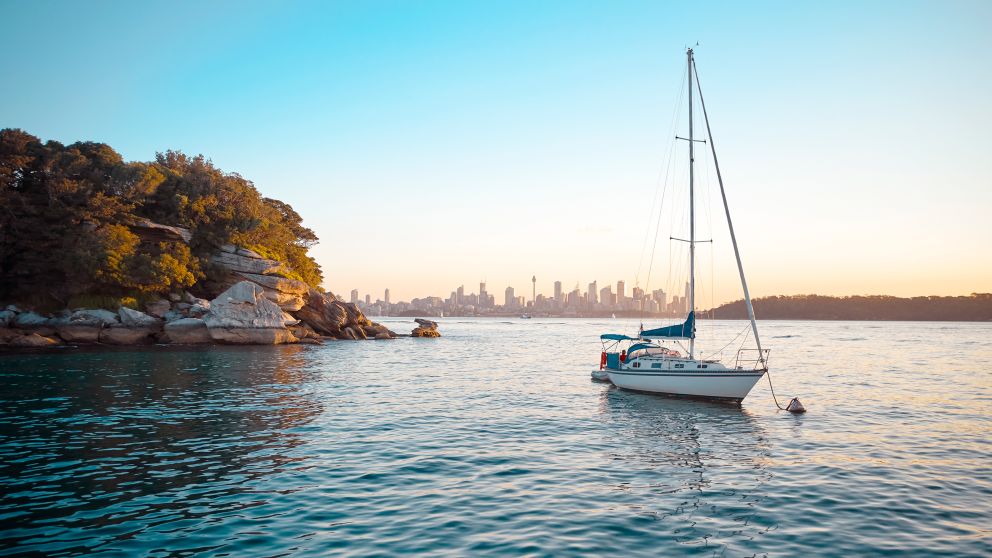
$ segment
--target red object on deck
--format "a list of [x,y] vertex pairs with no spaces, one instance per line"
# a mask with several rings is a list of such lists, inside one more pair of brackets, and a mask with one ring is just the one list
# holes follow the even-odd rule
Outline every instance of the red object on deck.
[[601,354],[600,370],[604,369],[606,365],[607,361],[607,354],[605,350]]
[[621,351],[619,359],[621,363],[625,362],[626,360],[627,354],[625,349]]

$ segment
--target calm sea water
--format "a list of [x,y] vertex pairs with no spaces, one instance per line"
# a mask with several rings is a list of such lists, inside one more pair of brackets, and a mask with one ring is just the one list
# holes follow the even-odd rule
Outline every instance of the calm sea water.
[[[779,396],[800,395],[810,412],[802,417],[776,411],[764,380],[739,407],[630,393],[589,381],[589,370],[599,362],[598,333],[635,329],[624,320],[478,320],[442,319],[440,339],[329,343],[324,346],[161,348],[134,350],[80,350],[0,355],[0,554],[143,556],[275,556],[424,554],[470,556],[567,555],[832,556],[989,556],[992,547],[992,324],[796,322],[762,323],[764,341],[772,350],[772,378]],[[725,342],[747,325],[742,322],[702,322],[701,329]],[[402,332],[411,322],[386,321]]]

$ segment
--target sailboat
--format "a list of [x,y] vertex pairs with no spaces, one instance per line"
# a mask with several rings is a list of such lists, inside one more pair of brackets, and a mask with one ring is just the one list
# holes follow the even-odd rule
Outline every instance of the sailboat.
[[[606,380],[621,388],[645,392],[740,402],[768,371],[769,350],[762,349],[749,291],[745,277],[707,114],[696,70],[692,48],[687,51],[689,123],[687,139],[689,148],[689,240],[689,289],[688,314],[682,324],[646,329],[642,325],[637,336],[618,334],[602,334],[601,339],[604,346],[599,370],[592,371],[593,379]],[[752,333],[758,349],[739,349],[734,361],[728,363],[699,357],[695,348],[696,330],[695,303],[696,279],[696,246],[694,184],[694,146],[699,140],[694,137],[692,110],[693,82],[694,78],[704,116],[709,144],[712,154],[744,295]],[[688,342],[684,353],[662,345],[664,341]]]

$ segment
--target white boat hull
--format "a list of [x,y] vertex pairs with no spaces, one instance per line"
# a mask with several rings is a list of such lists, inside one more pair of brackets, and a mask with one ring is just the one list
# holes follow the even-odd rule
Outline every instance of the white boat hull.
[[765,372],[761,370],[755,371],[731,370],[704,372],[668,370],[631,369],[609,370],[609,378],[612,383],[623,389],[662,394],[739,401],[746,397],[755,384],[762,378]]

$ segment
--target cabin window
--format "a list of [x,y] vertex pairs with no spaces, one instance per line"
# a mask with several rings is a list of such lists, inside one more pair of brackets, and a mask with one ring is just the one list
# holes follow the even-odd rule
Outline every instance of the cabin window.
[[701,368],[708,368],[708,365],[702,365]]
[[675,364],[674,368],[684,368],[684,364]]
[[662,364],[660,363],[653,363],[652,366],[652,368],[661,368]]
[[633,364],[633,368],[638,368],[640,367],[640,363],[638,362]]

